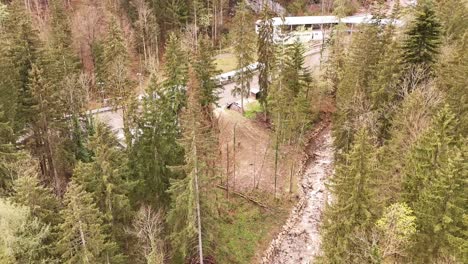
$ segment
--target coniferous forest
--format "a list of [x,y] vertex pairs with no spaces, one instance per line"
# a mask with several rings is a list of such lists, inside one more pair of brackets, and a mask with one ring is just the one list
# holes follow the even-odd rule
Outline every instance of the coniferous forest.
[[[0,264],[51,263],[145,263],[149,264],[280,263],[382,263],[468,263],[468,4],[467,0],[280,0],[276,1],[232,0],[0,0]],[[299,16],[334,16],[335,20],[314,25],[285,25]],[[305,42],[302,38],[310,31],[318,33]],[[353,22],[364,15],[369,18]]]

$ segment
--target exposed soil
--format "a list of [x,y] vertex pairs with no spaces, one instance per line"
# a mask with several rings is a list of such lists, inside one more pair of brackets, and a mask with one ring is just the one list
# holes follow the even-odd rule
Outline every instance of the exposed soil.
[[324,121],[325,123],[316,130],[307,148],[308,158],[303,167],[303,176],[299,184],[299,193],[300,199],[292,211],[289,218],[277,238],[273,240],[265,254],[262,263],[269,264],[303,264],[313,263],[313,258],[319,254],[320,246],[320,241],[319,226],[321,221],[322,211],[326,202],[327,196],[325,186],[325,181],[333,172],[333,150],[329,121]]
[[[224,187],[229,180],[229,189],[239,191],[245,193],[256,190],[261,191],[265,191],[273,194],[275,189],[274,170],[274,153],[270,136],[271,130],[262,122],[245,118],[238,112],[225,109],[218,109],[217,114],[219,119],[221,160],[220,161],[223,172],[222,184]],[[293,188],[296,188],[295,178],[300,166],[299,162],[304,153],[299,149],[288,146],[281,147],[279,155],[278,171],[276,189],[278,197],[284,195],[289,195],[290,178],[292,172]],[[235,128],[235,139],[236,143],[234,145],[234,126]]]

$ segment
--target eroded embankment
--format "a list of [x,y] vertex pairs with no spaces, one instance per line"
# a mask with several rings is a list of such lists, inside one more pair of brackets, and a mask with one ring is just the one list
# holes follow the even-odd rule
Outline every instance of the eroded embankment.
[[299,192],[300,198],[297,204],[293,209],[290,216],[277,237],[271,243],[262,260],[263,264],[305,264],[312,263],[314,257],[319,253],[320,247],[320,242],[319,227],[322,213],[326,200],[325,180],[332,174],[333,151],[331,134],[329,123],[312,138],[307,150],[309,157],[303,168],[302,178],[299,185]]

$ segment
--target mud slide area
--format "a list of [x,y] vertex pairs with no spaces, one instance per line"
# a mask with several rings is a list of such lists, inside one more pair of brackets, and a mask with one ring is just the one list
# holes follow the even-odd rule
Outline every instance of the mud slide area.
[[302,179],[299,184],[299,193],[300,197],[298,203],[293,209],[289,218],[279,234],[271,243],[262,260],[263,264],[305,264],[312,263],[315,256],[319,254],[320,246],[320,241],[319,228],[322,213],[326,200],[325,180],[332,174],[333,168],[333,151],[330,125],[327,125],[312,138],[311,142],[307,148],[308,159],[304,166],[303,170]]

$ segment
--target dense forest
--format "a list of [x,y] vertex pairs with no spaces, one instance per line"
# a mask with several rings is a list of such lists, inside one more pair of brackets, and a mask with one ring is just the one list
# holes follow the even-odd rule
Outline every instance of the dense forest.
[[[400,6],[397,1],[309,0],[277,0],[282,13],[273,7],[274,1],[169,0],[0,0],[0,234],[0,263],[260,263],[263,252],[280,229],[297,197],[303,149],[311,147],[313,130],[330,121],[333,141],[333,174],[326,178],[326,194],[320,227],[320,253],[308,261],[312,263],[466,263],[468,256],[467,180],[468,176],[468,2],[464,0],[419,0],[416,5]],[[284,44],[288,34],[276,34],[273,18],[282,15],[335,15],[339,20],[322,42]],[[220,58],[230,53],[236,71],[230,96],[240,99],[238,111],[228,110],[220,102],[227,85],[214,77],[222,73]],[[107,108],[121,116],[123,129],[117,131],[93,113]],[[341,18],[361,12],[372,13],[373,19],[350,30]],[[310,68],[307,52],[312,44],[320,46],[319,67]],[[248,148],[259,160],[240,162]],[[251,93],[257,80],[259,93],[252,104]],[[233,128],[226,137],[226,126],[227,121]],[[258,69],[249,67],[257,61]]]

